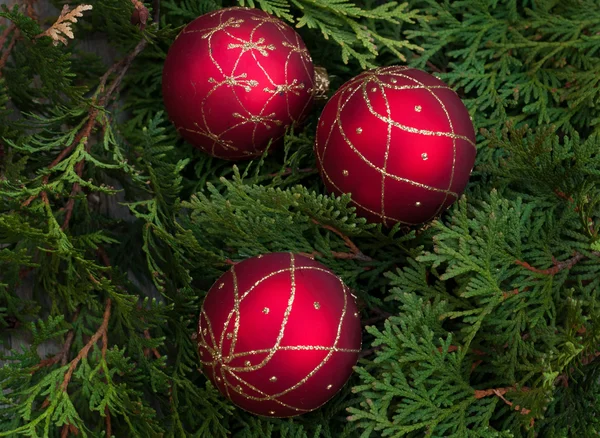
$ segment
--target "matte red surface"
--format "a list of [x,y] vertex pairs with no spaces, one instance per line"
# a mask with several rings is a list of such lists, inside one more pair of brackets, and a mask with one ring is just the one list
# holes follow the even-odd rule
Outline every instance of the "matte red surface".
[[314,69],[309,53],[297,32],[277,18],[257,9],[235,7],[220,10],[197,18],[184,28],[170,48],[164,64],[162,88],[165,107],[170,118],[186,141],[213,156],[226,159],[246,159],[261,155],[272,138],[275,143],[284,135],[287,126],[301,122],[310,108],[313,99]]
[[439,79],[423,71],[400,66],[389,66],[364,72],[341,86],[324,108],[319,120],[315,146],[318,167],[327,189],[336,194],[350,193],[358,214],[373,222],[380,222],[390,226],[398,222],[413,225],[429,221],[455,202],[467,185],[475,160],[476,153],[474,128],[467,110],[457,94]]
[[354,298],[339,277],[322,264],[303,256],[287,253],[272,253],[248,259],[234,266],[217,281],[209,291],[203,304],[199,322],[199,350],[204,372],[221,393],[242,409],[260,415],[272,417],[291,417],[317,409],[335,395],[347,381],[358,358],[361,346],[361,325]]

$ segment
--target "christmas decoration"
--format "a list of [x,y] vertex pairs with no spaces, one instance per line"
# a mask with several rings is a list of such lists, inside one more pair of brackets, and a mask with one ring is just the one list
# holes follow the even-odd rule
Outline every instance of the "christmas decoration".
[[313,100],[314,70],[311,58],[300,36],[290,27],[278,19],[260,10],[236,7],[231,7],[207,14],[196,19],[184,28],[170,48],[164,65],[162,86],[164,103],[170,118],[180,133],[189,143],[216,157],[227,159],[246,159],[262,155],[272,139],[275,144],[284,134],[288,126],[300,123],[308,111]]
[[455,201],[464,190],[473,167],[476,153],[474,128],[466,108],[456,93],[440,80],[426,72],[402,66],[390,66],[363,72],[343,85],[326,105],[319,119],[315,147],[318,166],[327,189],[337,194],[352,193],[352,201],[360,215],[389,226],[399,222],[411,225],[426,222],[440,213]]
[[272,417],[291,417],[311,411],[327,402],[347,381],[357,360],[361,345],[361,329],[359,316],[353,297],[340,278],[322,264],[304,256],[287,253],[272,253],[251,258],[235,265],[217,281],[209,291],[203,304],[199,322],[199,350],[204,372],[218,389],[236,405],[255,414]]

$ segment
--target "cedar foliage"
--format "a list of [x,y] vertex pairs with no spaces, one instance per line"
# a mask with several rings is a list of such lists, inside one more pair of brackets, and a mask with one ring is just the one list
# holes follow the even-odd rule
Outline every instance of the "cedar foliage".
[[[413,0],[403,3],[370,1],[242,0],[239,4],[258,7],[296,25],[317,64],[328,68],[333,90],[366,67],[404,63],[433,72],[456,89],[468,107],[479,131],[477,164],[464,197],[438,219],[419,229],[370,225],[355,215],[347,197],[328,196],[315,170],[312,148],[319,105],[302,131],[287,133],[284,148],[252,162],[230,163],[205,156],[180,140],[164,114],[160,90],[162,65],[170,44],[184,24],[208,11],[235,4],[219,0],[93,1],[68,31],[59,34],[35,15],[35,0],[0,11],[0,27],[0,343],[17,334],[28,342],[0,353],[0,436],[257,437],[591,437],[600,431],[600,237],[600,2],[596,0]],[[248,414],[229,404],[199,372],[194,336],[201,299],[214,281],[234,262],[262,253],[281,250],[309,253],[332,268],[357,293],[364,323],[364,353],[351,380],[335,398],[316,412],[289,420],[265,419]],[[83,48],[85,39],[101,36],[116,51],[115,64],[107,65]],[[56,353],[40,358],[39,345],[53,345]],[[33,289],[30,299],[18,294],[24,287]]]

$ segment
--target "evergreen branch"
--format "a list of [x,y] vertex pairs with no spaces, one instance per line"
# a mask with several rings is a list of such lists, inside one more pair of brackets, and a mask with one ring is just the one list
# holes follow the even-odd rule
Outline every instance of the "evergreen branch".
[[103,342],[102,353],[104,359],[106,354],[106,348],[104,342],[106,340],[108,325],[111,313],[112,299],[107,298],[105,306],[105,310],[103,316],[103,321],[101,325],[88,342],[79,352],[75,358],[70,362],[69,367],[61,385],[61,391],[66,392],[68,385],[77,366],[82,359],[87,358],[90,349],[102,338]]
[[[528,263],[523,261],[517,260],[514,262],[518,265],[522,266],[528,270],[537,273],[544,275],[554,276],[561,271],[570,269],[574,266],[579,262],[587,257],[587,256],[581,253],[576,252],[574,256],[571,258],[561,262],[554,260],[554,265],[552,268],[544,269],[535,268]],[[600,257],[600,251],[595,251],[591,254],[597,257]]]
[[310,167],[312,168],[307,168],[297,169],[295,170],[290,167],[288,167],[284,170],[279,172],[270,173],[268,177],[278,177],[287,176],[295,172],[302,173],[309,173],[309,174],[318,172],[317,171],[317,169]]
[[349,237],[333,227],[329,225],[323,224],[314,219],[310,219],[313,223],[333,232],[344,240],[345,244],[351,249],[351,253],[346,253],[342,252],[332,251],[333,258],[346,259],[354,259],[369,262],[374,260],[371,257],[364,255],[355,244],[351,241]]
[[2,53],[2,56],[0,56],[0,78],[2,75],[2,71],[18,38],[20,34],[19,28],[18,30],[15,24],[10,24],[0,37],[0,50],[4,45],[12,31],[13,37],[8,46]]
[[[147,356],[149,355],[150,351],[153,353],[156,359],[160,359],[162,357],[161,355],[156,348],[145,348],[144,351],[144,355]],[[144,336],[147,340],[151,340],[152,339],[150,333],[148,329],[144,329]]]
[[[50,358],[42,360],[40,363],[33,367],[32,374],[38,370],[42,368],[51,366],[60,362],[62,366],[66,366],[68,359],[68,354],[70,350],[74,337],[74,331],[70,329],[65,339],[65,343],[59,353],[55,355]],[[80,309],[78,308],[75,312],[73,316],[73,323],[76,321],[79,315]]]
[[[113,93],[117,90],[133,61],[143,50],[147,44],[146,40],[142,39],[131,53],[121,60],[113,64],[100,79],[97,94],[92,100],[87,117],[87,122],[81,129],[67,148],[63,149],[55,159],[50,164],[47,169],[52,169],[62,162],[68,155],[72,153],[75,147],[83,142],[85,147],[85,151],[89,154],[91,147],[89,140],[92,132],[98,121],[98,116],[100,112],[100,107],[107,105]],[[81,188],[79,183],[75,182],[72,187],[67,203],[64,209],[65,217],[61,229],[65,230],[68,228],[72,215],[75,203],[75,197],[79,192]],[[85,161],[81,160],[76,164],[75,171],[76,175],[81,179],[83,174]],[[97,95],[103,93],[109,78],[114,72],[118,72],[117,76],[113,81],[111,85],[105,93],[97,100]],[[33,195],[21,205],[26,208],[38,195]],[[42,180],[43,185],[47,185],[49,181],[50,175],[46,174]],[[45,204],[49,206],[49,201],[43,190],[42,193],[42,198]]]
[[[516,391],[516,388],[514,387],[495,388],[486,390],[475,390],[475,398],[480,399],[491,395],[495,395],[501,399],[504,403],[513,408],[513,403],[505,398],[504,395],[507,393]],[[524,415],[527,415],[531,413],[530,409],[516,405],[514,409]],[[531,416],[530,423],[530,427],[533,427],[535,422],[535,418]],[[530,388],[524,387],[519,389],[522,392],[528,392]]]

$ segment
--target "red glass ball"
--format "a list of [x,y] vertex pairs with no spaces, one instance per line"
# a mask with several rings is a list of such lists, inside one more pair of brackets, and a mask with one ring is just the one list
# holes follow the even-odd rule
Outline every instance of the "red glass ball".
[[198,345],[203,371],[224,396],[243,409],[254,414],[271,417],[291,417],[315,410],[334,396],[348,380],[357,361],[361,346],[361,326],[358,312],[353,296],[340,278],[322,264],[304,256],[287,253],[271,253],[248,259],[235,265],[218,279],[209,291],[203,303],[199,322]]
[[371,221],[390,226],[398,222],[413,225],[429,221],[457,200],[467,185],[476,158],[475,133],[469,113],[457,94],[442,81],[426,72],[402,66],[391,66],[365,71],[341,86],[324,108],[317,128],[315,150],[319,170],[327,189],[336,194],[350,193],[358,214]]
[[169,49],[164,65],[162,81],[163,100],[169,117],[185,140],[212,156],[225,159],[247,159],[261,155],[267,147],[271,139],[275,142],[283,136],[288,126],[300,123],[309,110],[313,99],[314,69],[311,58],[300,36],[289,26],[278,19],[260,10],[247,8],[233,7],[200,16],[185,27]]

